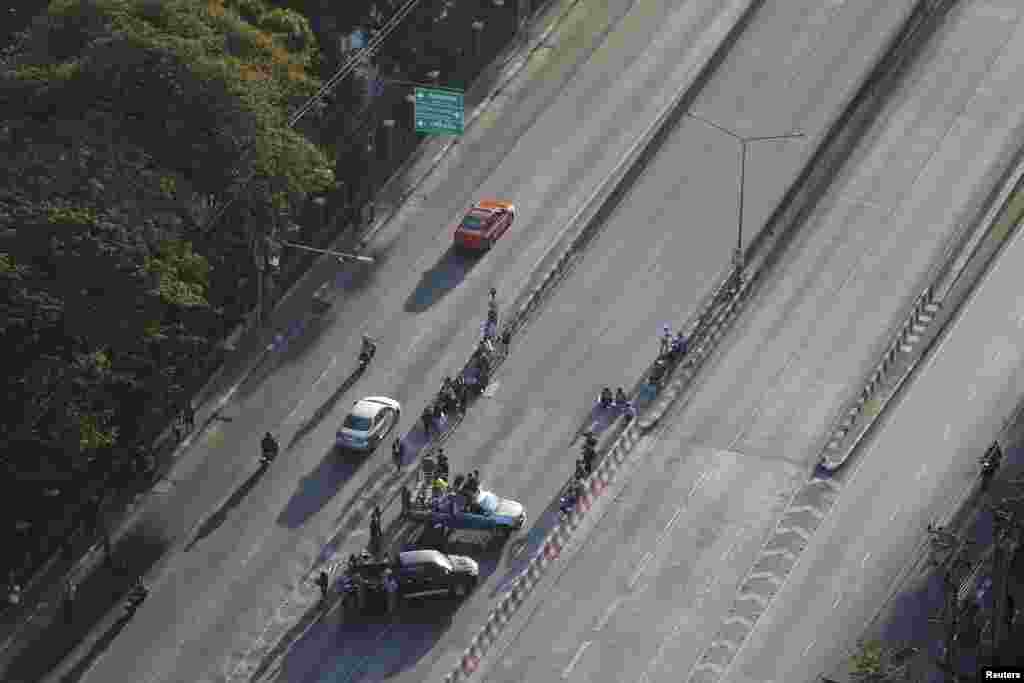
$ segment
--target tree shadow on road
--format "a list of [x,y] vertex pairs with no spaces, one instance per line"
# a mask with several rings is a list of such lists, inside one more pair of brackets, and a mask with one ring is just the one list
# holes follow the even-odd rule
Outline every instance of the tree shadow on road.
[[226,519],[229,512],[240,504],[262,477],[266,467],[261,467],[251,475],[236,489],[224,504],[212,515],[203,522],[194,537],[190,540],[185,548],[186,552],[191,551],[194,546],[218,529]]
[[454,247],[449,247],[441,259],[431,268],[425,272],[416,288],[409,296],[404,306],[405,312],[418,313],[424,312],[443,298],[459,284],[468,274],[478,261],[478,257],[461,255]]
[[[70,621],[65,619],[66,614],[59,610],[53,622],[47,625],[38,637],[17,654],[3,673],[3,681],[38,681],[58,665],[95,629],[103,625],[110,609],[120,601],[129,590],[135,577],[144,575],[169,548],[169,542],[157,528],[139,527],[121,538],[114,547],[115,567],[104,563],[88,574],[79,584]],[[75,681],[80,673],[106,649],[130,620],[122,617],[115,622],[91,645],[80,663],[62,677],[61,681]]]

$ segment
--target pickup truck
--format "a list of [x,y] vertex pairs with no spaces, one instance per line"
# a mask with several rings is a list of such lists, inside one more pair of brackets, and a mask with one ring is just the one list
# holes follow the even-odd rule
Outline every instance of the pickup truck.
[[408,517],[413,520],[434,525],[440,524],[450,529],[465,529],[490,531],[497,535],[506,537],[523,528],[526,521],[526,514],[522,505],[515,501],[502,498],[488,490],[480,490],[472,497],[460,492],[450,493],[440,498],[412,504],[408,512]]

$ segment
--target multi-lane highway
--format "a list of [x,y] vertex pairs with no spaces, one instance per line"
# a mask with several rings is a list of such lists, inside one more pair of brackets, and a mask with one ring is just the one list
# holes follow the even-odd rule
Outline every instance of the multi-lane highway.
[[[351,401],[361,395],[388,394],[407,406],[401,431],[409,428],[446,375],[458,370],[474,346],[489,287],[495,286],[506,303],[529,276],[579,204],[610,171],[672,93],[683,86],[748,2],[712,0],[673,1],[635,4],[627,2],[567,3],[569,15],[525,68],[520,82],[509,86],[415,198],[368,245],[378,264],[346,282],[330,318],[292,343],[285,355],[240,388],[224,420],[203,436],[201,457],[190,456],[173,476],[174,487],[146,524],[150,532],[176,540],[221,498],[240,490],[226,514],[201,527],[200,539],[170,556],[151,585],[152,593],[131,624],[93,664],[84,681],[200,681],[236,671],[232,657],[248,655],[291,587],[321,553],[321,546],[380,485],[396,479],[386,452],[358,465],[340,461],[332,446],[335,429]],[[450,250],[452,224],[472,199],[491,196],[514,199],[519,210],[516,225],[491,254],[479,260],[458,258]],[[266,429],[279,433],[283,445],[302,435],[261,478],[252,478],[259,439]],[[339,398],[336,391],[351,373],[362,331],[381,341],[370,371]],[[321,421],[309,422],[329,401],[336,401]],[[353,546],[367,539],[352,537]]]
[[[1018,274],[1024,259],[1024,241],[1017,235],[970,298],[950,330],[859,455],[844,479],[841,497],[804,552],[801,561],[741,651],[727,679],[734,683],[761,681],[812,681],[819,672],[837,670],[854,647],[864,628],[888,596],[893,583],[930,522],[947,517],[978,474],[978,459],[1024,393],[1024,344],[1021,335],[1024,319]],[[946,54],[947,75],[964,67],[962,60],[968,52],[989,63],[984,73],[975,72],[976,94],[958,110],[963,112],[929,166],[945,169],[933,178],[922,174],[916,195],[931,187],[931,201],[915,205],[915,214],[935,217],[950,216],[984,186],[980,181],[993,152],[1020,148],[1024,106],[1018,78],[1024,66],[1024,11],[1017,2],[969,2],[953,16],[936,55]]]
[[[573,555],[552,589],[521,609],[535,610],[503,651],[489,653],[486,680],[686,681],[696,663],[706,663],[690,681],[716,681],[742,641],[744,611],[771,598],[780,572],[765,571],[747,605],[735,595],[792,496],[803,487],[832,418],[869,368],[882,343],[970,213],[986,195],[1018,144],[1019,98],[1013,89],[1014,55],[1004,54],[1020,11],[1006,3],[970,3],[954,15],[906,79],[751,306],[750,311],[682,411],[650,439],[640,442],[636,474],[623,491],[600,504],[601,521]],[[884,535],[885,520],[862,534],[861,526],[882,500],[906,505],[910,482],[903,480],[886,499],[863,492],[841,494],[863,508],[832,514],[842,528],[822,527],[818,564],[798,588],[777,595],[778,612],[789,616],[757,627],[758,636],[723,680],[809,681],[815,678],[815,647],[831,647],[835,640],[818,638],[838,590],[848,581],[850,591],[881,583],[857,579],[864,557],[842,549],[856,538],[875,538],[894,554],[906,538]],[[842,489],[836,485],[808,493],[788,537],[800,541],[800,514],[812,521]],[[900,451],[917,445],[906,436],[886,457],[871,456],[880,481]],[[992,388],[1011,404],[1017,388],[1006,383]],[[975,412],[973,406],[963,429],[978,428]],[[1014,368],[1015,357],[999,359],[999,369]],[[992,435],[982,428],[974,440],[983,442]],[[808,617],[806,599],[821,607]],[[734,607],[739,621],[722,624]],[[928,457],[917,451],[915,463]]]
[[[486,484],[526,505],[540,532],[527,535],[535,540],[549,527],[549,505],[572,469],[575,453],[567,450],[601,386],[630,386],[652,360],[661,323],[685,320],[727,262],[735,239],[735,188],[739,151],[733,140],[700,120],[684,117],[604,227],[600,236],[519,340],[496,377],[497,391],[467,418],[445,446],[456,472],[480,468]],[[719,124],[754,135],[801,130],[812,141],[827,128],[904,15],[909,3],[837,8],[817,2],[769,2],[694,104],[694,112]],[[402,615],[397,623],[364,628],[341,626],[332,618],[309,630],[284,659],[274,681],[438,680],[449,671],[520,560],[488,556],[483,564],[486,577],[477,593],[453,615],[423,608]],[[590,594],[591,580],[630,560],[634,547],[627,539],[620,545],[598,544],[587,557],[595,568],[569,601],[551,600],[562,609],[556,622],[532,633],[523,654],[538,667],[511,671],[508,680],[549,680],[566,662],[552,666],[552,642],[572,637],[581,616],[608,606]],[[811,151],[809,143],[768,143],[752,151],[747,183],[753,188],[748,228],[759,225]],[[664,487],[664,472],[654,467],[636,493],[655,506],[673,498],[673,489]],[[718,510],[696,507],[689,525],[703,528],[716,525]],[[790,486],[789,475],[760,481],[763,496],[773,497]],[[739,498],[728,514],[757,513]],[[742,477],[729,482],[738,489],[752,483]],[[619,680],[612,665],[607,680]]]
[[[489,286],[508,298],[526,282],[569,218],[675,90],[685,83],[707,42],[746,3],[705,0],[666,0],[655,3],[577,3],[541,52],[405,208],[368,244],[379,263],[363,277],[348,281],[329,322],[314,330],[269,372],[242,388],[230,413],[235,418],[205,435],[206,456],[177,474],[179,483],[152,522],[173,539],[219,498],[213,482],[244,482],[263,430],[279,431],[285,445],[301,435],[225,518],[189,550],[170,557],[136,619],[84,678],[95,681],[194,681],[231,679],[249,654],[261,655],[260,636],[268,619],[300,619],[276,608],[360,500],[398,480],[383,452],[361,466],[338,462],[330,447],[337,422],[353,398],[379,392],[404,402],[406,432],[445,375],[458,370],[474,343]],[[557,586],[490,675],[495,680],[544,680],[588,674],[592,680],[678,679],[716,630],[738,581],[812,458],[814,441],[912,290],[957,224],[938,210],[926,233],[901,212],[935,155],[1000,48],[990,29],[960,37],[969,48],[934,82],[925,69],[879,124],[853,167],[796,244],[677,423],[643,444],[646,460]],[[571,470],[573,455],[565,451],[600,385],[631,385],[651,359],[660,323],[685,320],[727,260],[734,238],[738,144],[702,121],[688,117],[680,123],[566,282],[516,342],[490,397],[476,406],[446,447],[455,470],[481,469],[486,485],[524,502],[536,521]],[[761,143],[751,149],[747,174],[747,235],[760,225],[911,6],[910,0],[855,3],[779,0],[767,3],[693,106],[695,114],[746,136],[803,131],[807,142]],[[435,611],[364,629],[363,637],[328,620],[313,627],[280,664],[278,680],[428,680],[448,672],[514,563],[496,556],[484,561],[486,578],[467,605],[438,624]],[[449,251],[450,225],[469,201],[484,195],[512,199],[518,206],[517,224],[491,254],[476,263]],[[335,390],[347,378],[363,331],[382,339],[371,370],[339,399]],[[965,201],[983,191],[988,163],[1002,150],[990,139],[961,171],[975,179],[961,188]],[[335,543],[342,556],[366,541],[353,534]],[[931,192],[957,199],[937,169]],[[308,423],[323,405],[336,400],[321,422]],[[925,62],[933,68],[949,55],[936,52]]]

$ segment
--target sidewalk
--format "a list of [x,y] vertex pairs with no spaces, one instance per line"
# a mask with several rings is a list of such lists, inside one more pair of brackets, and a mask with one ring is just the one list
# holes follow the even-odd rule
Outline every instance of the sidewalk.
[[[979,666],[979,655],[985,652],[979,631],[985,620],[978,616],[992,607],[991,580],[987,573],[990,568],[989,558],[993,539],[993,514],[983,506],[1013,495],[1020,495],[1020,489],[1009,482],[1024,477],[1024,439],[1018,433],[1010,447],[1004,449],[1004,461],[987,493],[981,493],[976,483],[971,493],[945,529],[973,542],[963,554],[973,570],[967,580],[959,583],[962,626],[958,640],[958,656],[952,666],[967,680],[974,680]],[[909,663],[910,680],[932,683],[944,683],[951,679],[938,667],[945,654],[945,634],[943,624],[937,621],[942,615],[946,592],[943,582],[943,568],[935,568],[929,561],[931,556],[926,545],[926,555],[909,559],[915,568],[894,589],[894,594],[862,635],[864,642],[879,641],[895,651],[916,647],[919,651]],[[853,681],[849,659],[827,677],[836,681]],[[1010,582],[1010,591],[1018,606],[1024,606],[1024,580]],[[1014,632],[1024,637],[1024,625],[1019,608]],[[1024,565],[1024,553],[1017,553],[1016,566]]]
[[[343,276],[333,258],[318,258],[275,305],[262,328],[238,328],[231,337],[232,347],[220,368],[194,398],[196,428],[178,444],[169,428],[160,438],[155,486],[149,491],[135,492],[119,506],[111,504],[106,515],[114,557],[121,566],[108,566],[102,544],[95,538],[76,538],[69,554],[54,558],[23,587],[21,604],[0,614],[0,671],[5,681],[35,681],[70,652],[126,593],[136,578],[144,575],[168,549],[167,544],[149,535],[144,522],[149,502],[165,493],[174,468],[194,453],[192,448],[207,427],[222,417],[221,413],[241,385],[273,370],[274,357],[286,350],[290,339],[300,336],[307,321],[312,293],[325,281]],[[373,201],[385,210],[361,232],[345,226],[331,248],[341,251],[357,251],[374,233],[388,223],[407,198],[440,163],[456,140],[436,137],[423,142],[386,182]],[[544,18],[526,27],[527,40],[515,39],[483,71],[466,94],[467,129],[480,114],[491,98],[519,73],[526,55],[536,49],[556,22],[574,2],[534,2],[534,18]],[[79,585],[71,622],[66,624],[60,607],[65,581],[69,576]],[[112,639],[121,626],[102,637]]]

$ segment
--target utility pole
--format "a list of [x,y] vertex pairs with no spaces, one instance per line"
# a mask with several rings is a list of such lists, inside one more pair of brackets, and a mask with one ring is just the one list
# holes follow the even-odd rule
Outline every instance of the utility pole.
[[737,241],[733,256],[734,267],[738,270],[742,269],[744,262],[744,255],[742,249],[742,239],[744,212],[744,204],[745,172],[747,156],[747,148],[750,143],[762,141],[796,139],[806,137],[800,132],[766,136],[743,136],[722,125],[691,112],[687,112],[686,115],[704,123],[727,135],[740,143],[740,163],[738,181],[738,204]]

